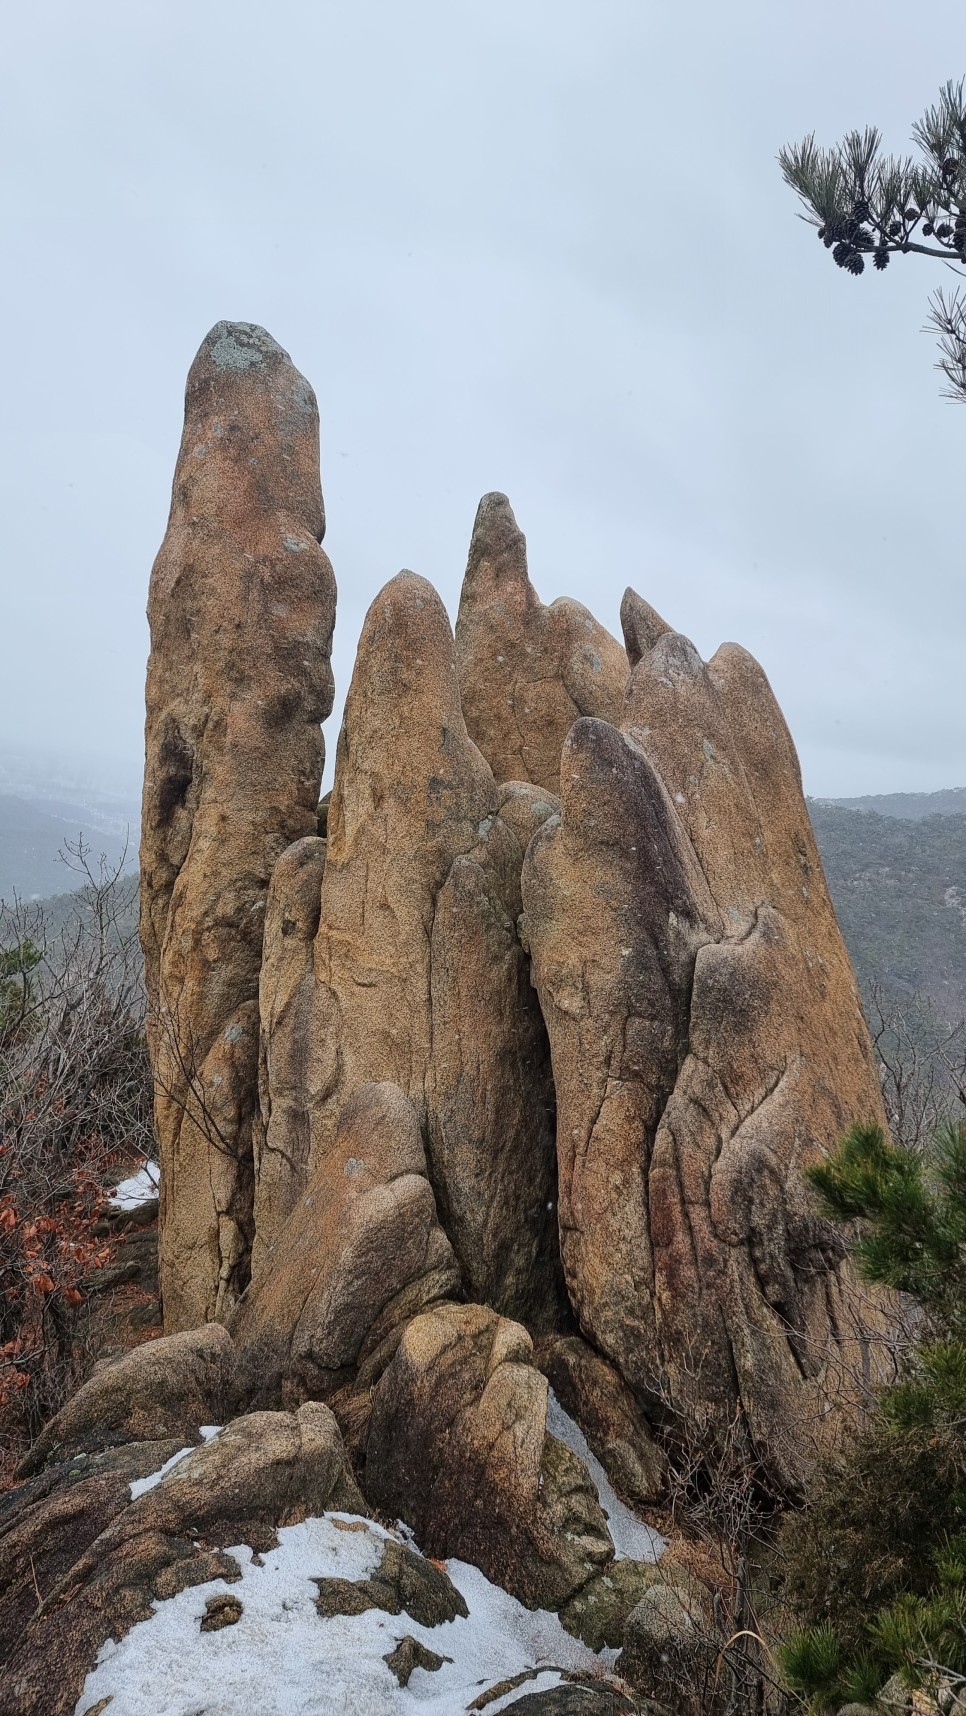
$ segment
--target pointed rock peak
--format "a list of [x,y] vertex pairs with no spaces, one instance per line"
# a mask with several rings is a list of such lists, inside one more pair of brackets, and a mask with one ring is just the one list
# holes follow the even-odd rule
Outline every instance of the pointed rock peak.
[[651,606],[629,586],[623,597],[620,610],[621,624],[630,667],[636,667],[641,658],[652,649],[660,637],[672,629]]
[[527,593],[529,602],[536,603],[537,598],[529,583],[525,534],[518,527],[509,499],[501,493],[493,492],[483,496],[478,506],[469,551],[463,589],[463,599],[470,590],[482,584],[503,586],[516,585]]
[[372,602],[364,620],[347,698],[329,824],[331,855],[342,847],[341,819],[349,779],[346,746],[354,759],[350,774],[357,774],[363,757],[366,771],[398,784],[403,774],[397,752],[403,744],[419,779],[425,781],[448,759],[447,770],[461,767],[469,743],[460,702],[453,633],[444,604],[431,583],[411,571],[402,571],[387,583]]
[[448,614],[439,594],[428,580],[409,570],[402,570],[383,587],[370,606],[365,618],[359,640],[357,663],[377,653],[407,683],[437,671],[453,672],[454,641]]
[[[222,321],[212,328],[201,344],[188,373],[185,396],[185,420],[177,478],[190,486],[193,498],[188,514],[195,519],[217,519],[229,529],[239,514],[257,513],[268,530],[274,514],[290,513],[301,528],[282,532],[286,552],[299,553],[311,537],[320,544],[325,534],[325,515],[319,479],[319,410],[314,390],[276,340],[263,328],[253,324]],[[257,554],[249,537],[244,546]]]

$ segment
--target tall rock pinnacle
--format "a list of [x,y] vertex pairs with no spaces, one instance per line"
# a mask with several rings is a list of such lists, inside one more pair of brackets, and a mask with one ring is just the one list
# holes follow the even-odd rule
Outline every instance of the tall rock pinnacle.
[[141,848],[141,923],[162,1177],[161,1282],[166,1328],[178,1330],[225,1313],[246,1284],[252,1239],[252,1113],[257,1100],[258,990],[267,886],[278,856],[297,838],[313,832],[324,754],[320,723],[331,710],[334,686],[329,662],[337,592],[330,562],[320,546],[326,524],[319,477],[319,422],[314,392],[278,344],[257,325],[221,322],[208,334],[190,369],[168,527],[151,576],[148,611],[152,643],[147,676],[146,759]]

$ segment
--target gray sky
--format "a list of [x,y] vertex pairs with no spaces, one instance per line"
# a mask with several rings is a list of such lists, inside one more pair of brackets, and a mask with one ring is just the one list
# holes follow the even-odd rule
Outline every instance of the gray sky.
[[320,396],[329,548],[340,588],[334,665],[341,708],[361,619],[380,584],[405,565],[432,579],[454,615],[475,504],[486,489],[505,489],[528,536],[532,577],[543,599],[576,594],[615,632],[622,588],[632,584],[707,655],[725,638],[744,643],[766,666],[800,748],[807,791],[826,795],[942,787],[965,781],[963,667],[966,620],[962,504],[966,407],[941,399],[932,343],[922,332],[930,289],[953,281],[940,265],[910,258],[856,281],[835,268],[797,213],[774,160],[780,145],[813,129],[828,143],[852,125],[877,122],[896,151],[944,80],[966,73],[963,1],[815,0],[799,7],[760,0],[278,0],[39,0],[7,11],[0,74],[5,405],[0,462],[5,548],[0,740],[96,753],[131,775],[141,758],[146,581],[165,523],[188,364],[209,326],[222,317],[262,322],[290,352]]

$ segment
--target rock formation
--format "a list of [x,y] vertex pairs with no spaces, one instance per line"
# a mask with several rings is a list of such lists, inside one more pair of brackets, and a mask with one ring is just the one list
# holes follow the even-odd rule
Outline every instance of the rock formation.
[[365,1506],[349,1472],[335,1420],[325,1406],[309,1402],[298,1413],[264,1412],[237,1418],[217,1438],[191,1452],[142,1494],[132,1495],[131,1483],[154,1473],[180,1449],[178,1442],[138,1441],[77,1466],[76,1460],[55,1464],[13,1498],[0,1543],[0,1648],[4,1661],[0,1716],[70,1716],[105,1636],[118,1638],[151,1613],[155,1603],[210,1580],[240,1578],[238,1562],[225,1548],[244,1542],[267,1550],[277,1539],[276,1528],[334,1508],[358,1512]]
[[779,1484],[795,1487],[868,1373],[867,1314],[841,1248],[813,1218],[799,1169],[857,1120],[883,1119],[871,1047],[809,824],[793,747],[766,678],[744,651],[725,645],[706,668],[691,645],[630,594],[624,607],[632,672],[620,729],[596,719],[576,722],[563,748],[561,820],[547,823],[529,847],[524,873],[525,929],[551,1042],[558,1111],[561,1241],[568,1290],[582,1327],[651,1409],[723,1437],[737,1417],[764,1470]]
[[[545,1328],[558,1316],[553,1118],[547,1041],[526,958],[517,936],[523,844],[553,805],[531,788],[505,793],[467,733],[460,706],[452,632],[442,603],[430,584],[403,572],[378,595],[366,617],[345,709],[328,820],[320,921],[313,948],[314,1001],[305,1003],[302,1045],[289,1054],[308,1114],[285,1122],[286,1146],[272,1149],[277,1097],[270,1059],[267,1089],[268,1128],[256,1195],[259,1268],[276,1266],[278,1220],[289,1206],[307,1136],[309,1174],[325,1167],[345,1102],[362,1084],[389,1080],[415,1104],[439,1211],[470,1295]],[[267,1033],[279,1004],[270,971],[288,969],[274,933],[267,943],[261,1007]],[[293,908],[288,917],[307,926],[308,917]],[[286,859],[285,889],[297,858]]]
[[407,1320],[460,1290],[460,1274],[450,1243],[440,1228],[415,1107],[396,1085],[384,1083],[362,1085],[346,1103],[333,1141],[292,1212],[274,1249],[274,1263],[255,1281],[233,1319],[233,1333],[243,1356],[251,1395],[267,1398],[324,1399],[332,1404],[354,1449],[367,1428],[371,1387],[392,1356]]
[[184,426],[166,535],[152,573],[148,609],[151,630],[141,857],[142,928],[162,1179],[161,1280],[167,1328],[186,1328],[229,1309],[246,1282],[252,1238],[252,1117],[257,1098],[258,989],[267,886],[277,859],[294,840],[314,830],[323,751],[319,722],[331,711],[333,684],[329,663],[335,604],[333,571],[321,547],[325,520],[318,472],[318,413],[312,389],[267,332],[251,325],[220,323],[205,339],[188,375]]
[[606,1471],[615,1491],[633,1509],[644,1509],[664,1495],[667,1478],[667,1462],[642,1415],[638,1402],[618,1371],[580,1336],[553,1336],[540,1342],[535,1358],[563,1409],[580,1427],[590,1447]]
[[532,1345],[525,1329],[480,1306],[445,1305],[412,1321],[375,1392],[366,1463],[366,1485],[371,1500],[391,1516],[404,1516],[428,1554],[468,1559],[530,1606],[561,1608],[613,1555],[613,1548],[595,1491],[578,1459],[546,1431],[548,1383],[532,1364]]
[[[541,604],[528,580],[524,542],[504,496],[486,496],[477,515],[455,637],[433,587],[408,571],[388,582],[367,612],[345,709],[330,803],[317,807],[334,603],[317,469],[317,418],[312,391],[262,329],[220,324],[193,364],[169,529],[152,575],[141,910],[161,1162],[162,1298],[169,1334],[94,1374],[38,1438],[0,1527],[0,1637],[9,1652],[0,1716],[69,1712],[102,1642],[197,1584],[197,1634],[247,1627],[240,1545],[273,1550],[279,1526],[338,1508],[360,1517],[315,1523],[337,1543],[308,1617],[407,1616],[376,1664],[383,1710],[415,1674],[442,1675],[449,1658],[419,1631],[467,1618],[456,1572],[426,1557],[466,1560],[526,1605],[559,1612],[558,1642],[624,1648],[623,1669],[643,1697],[671,1697],[680,1664],[700,1650],[714,1677],[722,1656],[711,1602],[647,1562],[654,1539],[633,1518],[661,1497],[679,1450],[711,1462],[726,1441],[774,1495],[799,1490],[817,1451],[852,1421],[859,1377],[874,1374],[881,1309],[858,1293],[840,1241],[814,1215],[800,1170],[854,1121],[883,1120],[870,1043],[811,832],[792,741],[761,668],[732,644],[708,662],[632,591],[621,608],[626,652],[575,602]],[[513,1709],[570,1711],[586,1690],[574,1684],[524,1693]],[[468,1706],[473,1709],[522,1687],[530,1665]],[[604,1689],[586,1709],[630,1709],[622,1692]],[[350,1695],[332,1667],[332,1706]]]
[[456,636],[460,693],[467,730],[490,764],[497,781],[527,781],[558,793],[562,745],[570,728],[580,716],[595,716],[618,723],[629,669],[623,648],[578,601],[560,597],[548,607],[542,604],[528,577],[526,543],[505,495],[484,495],[477,513],[460,600]]
[[313,946],[319,926],[326,840],[309,835],[284,851],[272,874],[267,901],[260,985],[259,1103],[253,1125],[254,1190],[252,1272],[257,1277],[264,1265],[271,1237],[279,1232],[308,1180],[310,1148],[309,1105],[310,1048],[315,989]]

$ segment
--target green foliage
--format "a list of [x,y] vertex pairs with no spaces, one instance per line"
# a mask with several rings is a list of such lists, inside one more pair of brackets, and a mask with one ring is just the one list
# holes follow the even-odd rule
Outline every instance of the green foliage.
[[873,1704],[882,1688],[883,1676],[880,1661],[871,1653],[858,1653],[850,1660],[845,1660],[839,1635],[829,1623],[794,1634],[781,1651],[782,1667],[789,1685],[815,1708],[835,1709],[847,1703]]
[[[814,226],[837,266],[855,277],[862,274],[869,259],[881,273],[895,254],[919,254],[955,263],[966,261],[966,103],[963,81],[946,83],[937,102],[912,129],[920,158],[884,155],[880,133],[873,127],[849,132],[838,146],[819,148],[813,135],[780,150],[779,163],[785,180],[806,207],[805,219]],[[952,397],[966,397],[966,300],[939,292],[932,299],[931,322],[940,335],[940,364]]]
[[860,1271],[868,1280],[894,1288],[914,1300],[921,1339],[912,1349],[898,1382],[884,1391],[873,1414],[847,1451],[824,1466],[807,1512],[789,1523],[785,1530],[786,1589],[807,1627],[786,1644],[781,1663],[789,1683],[815,1712],[833,1711],[850,1700],[869,1703],[892,1674],[937,1696],[940,1684],[966,1675],[966,1124],[944,1127],[927,1148],[916,1153],[893,1145],[878,1126],[857,1126],[843,1140],[836,1154],[809,1170],[827,1216],[863,1227],[854,1249]]
[[820,1696],[828,1700],[834,1699],[840,1690],[842,1671],[842,1647],[837,1633],[830,1623],[823,1623],[793,1635],[784,1645],[781,1655],[782,1667],[791,1689],[811,1699]]
[[864,1277],[914,1297],[928,1314],[940,1320],[947,1333],[966,1335],[966,1125],[947,1125],[924,1152],[914,1152],[892,1144],[878,1126],[858,1126],[845,1137],[836,1156],[812,1168],[807,1176],[821,1197],[825,1213],[844,1223],[861,1217],[870,1225],[854,1250]]

